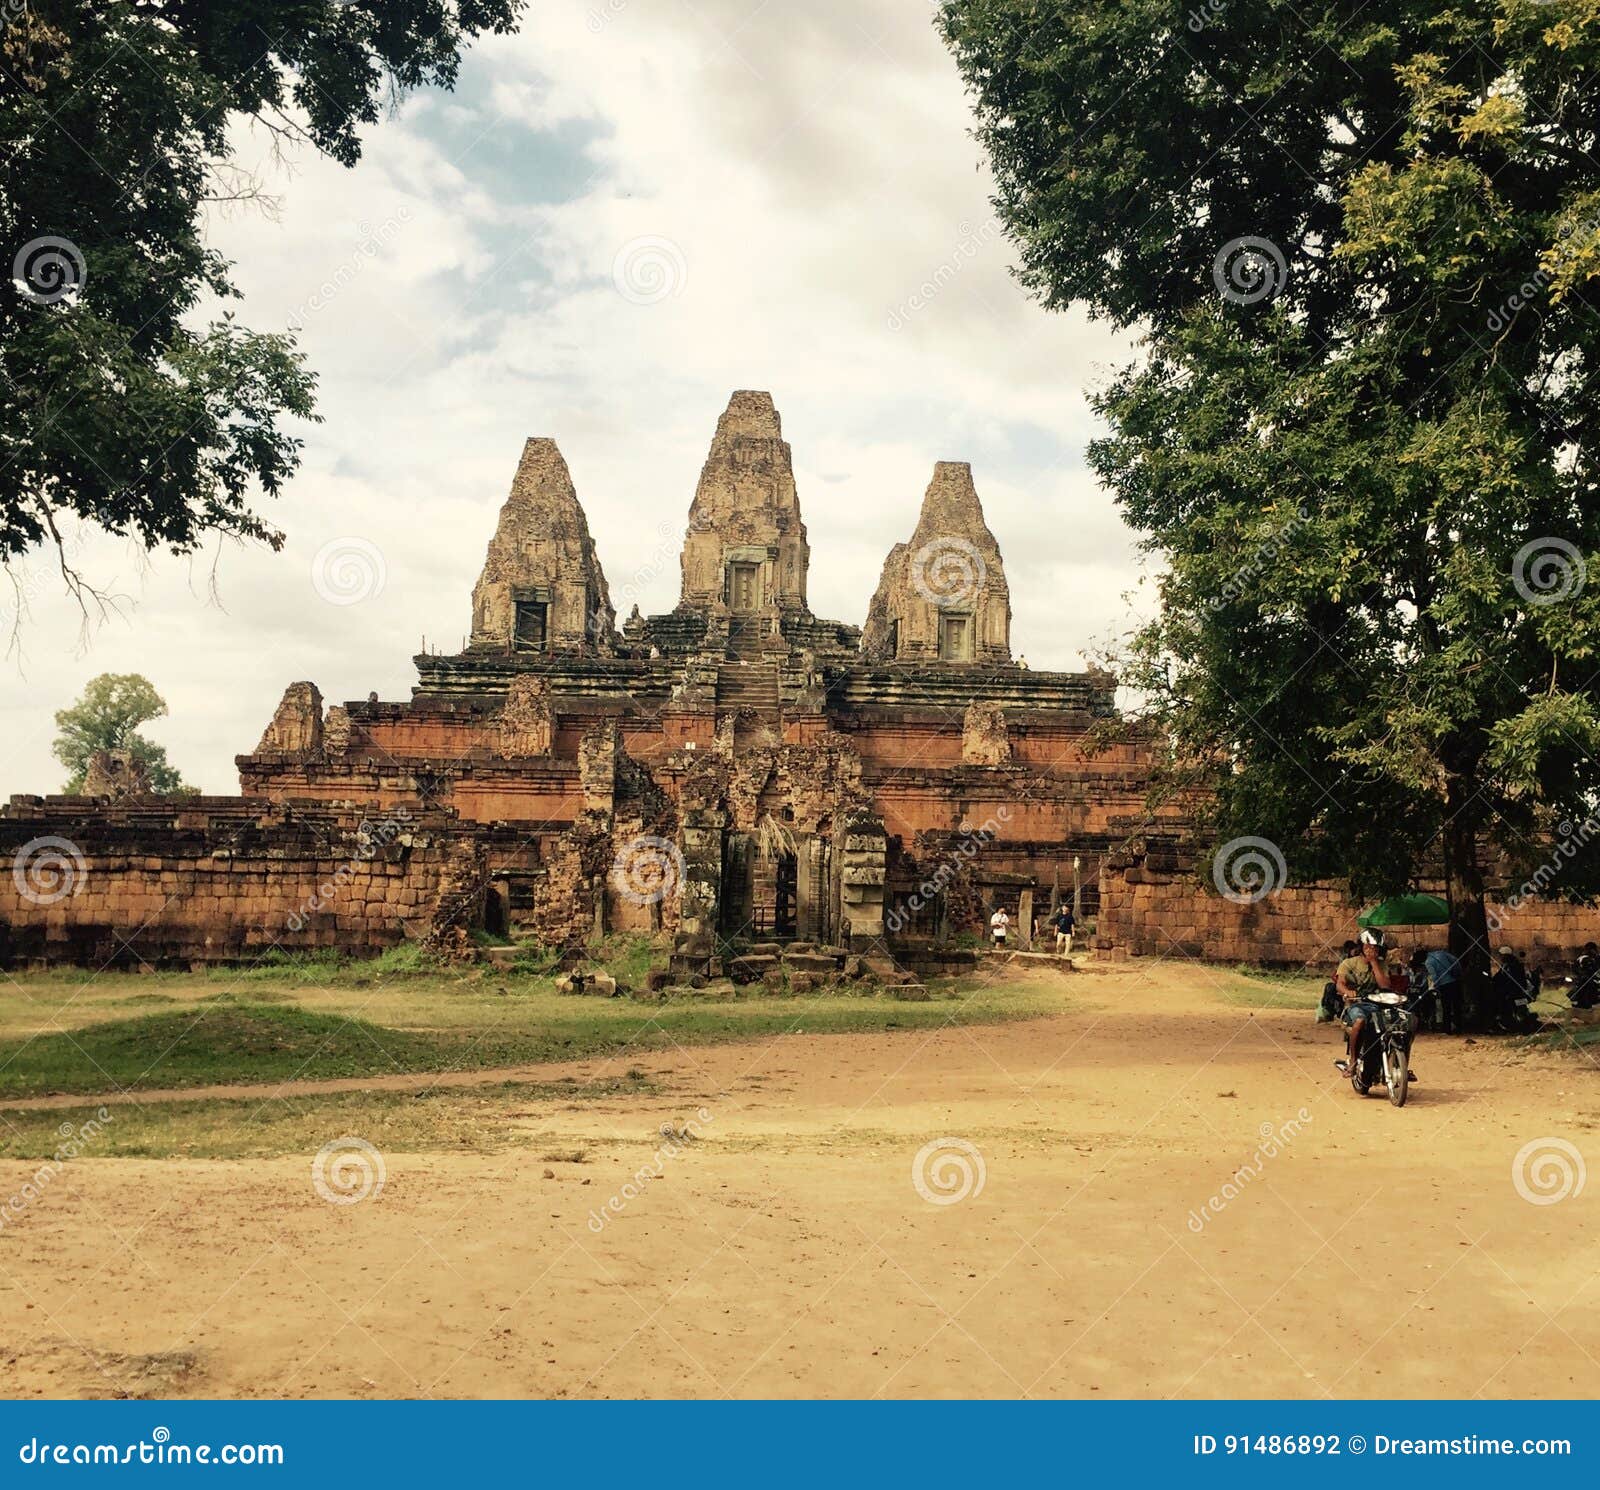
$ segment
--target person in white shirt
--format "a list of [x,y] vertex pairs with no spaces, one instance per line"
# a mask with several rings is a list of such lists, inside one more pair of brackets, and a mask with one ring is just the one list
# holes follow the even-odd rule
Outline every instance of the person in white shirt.
[[1001,907],[996,909],[990,920],[990,925],[993,942],[996,947],[1003,947],[1006,943],[1010,918],[1005,909]]

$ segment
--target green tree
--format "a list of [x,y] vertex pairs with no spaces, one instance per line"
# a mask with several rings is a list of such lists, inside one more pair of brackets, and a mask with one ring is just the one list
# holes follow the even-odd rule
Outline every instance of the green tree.
[[1591,839],[1600,784],[1600,499],[1596,436],[1600,396],[1600,74],[1600,0],[1514,0],[1455,6],[1412,0],[1208,0],[1189,9],[1147,0],[951,0],[940,19],[971,91],[998,183],[996,206],[1021,252],[1020,279],[1050,308],[1076,304],[1141,338],[1140,354],[1098,396],[1109,430],[1090,457],[1156,561],[1159,615],[1132,639],[1124,669],[1171,747],[1170,774],[1198,785],[1215,842],[1255,834],[1277,843],[1296,877],[1344,876],[1357,894],[1388,892],[1443,866],[1476,1012],[1486,968],[1485,862],[1503,893],[1533,880],[1546,893],[1584,894],[1600,881]]
[[58,733],[52,752],[70,774],[63,790],[70,795],[81,794],[90,757],[98,750],[124,750],[146,774],[154,791],[165,794],[188,791],[177,769],[169,764],[165,748],[143,737],[138,731],[145,722],[168,715],[167,704],[148,679],[138,674],[107,674],[91,679],[77,703],[54,714]]
[[197,325],[206,304],[236,296],[225,260],[204,242],[204,204],[252,192],[231,162],[231,128],[246,117],[286,139],[302,139],[348,166],[360,153],[359,132],[399,90],[455,81],[464,42],[483,32],[514,29],[523,0],[28,0],[0,11],[0,250],[13,273],[0,284],[0,563],[44,541],[62,546],[62,518],[70,515],[154,547],[189,553],[212,532],[282,544],[282,536],[251,507],[256,488],[273,496],[298,466],[301,446],[290,421],[313,416],[313,378],[288,335],[249,332],[225,313]]

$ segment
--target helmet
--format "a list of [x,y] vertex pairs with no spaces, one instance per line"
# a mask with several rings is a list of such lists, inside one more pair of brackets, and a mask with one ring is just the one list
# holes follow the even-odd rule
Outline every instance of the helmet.
[[1360,938],[1363,944],[1369,945],[1381,950],[1385,945],[1382,931],[1373,929],[1363,929]]

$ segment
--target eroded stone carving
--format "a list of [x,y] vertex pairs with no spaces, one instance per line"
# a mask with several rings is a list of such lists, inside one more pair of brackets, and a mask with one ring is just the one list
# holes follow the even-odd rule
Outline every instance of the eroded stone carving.
[[323,703],[321,693],[313,682],[302,681],[288,685],[273,718],[257,747],[257,753],[276,752],[310,757],[323,751]]
[[335,705],[328,708],[323,731],[324,754],[336,759],[342,759],[348,752],[352,741],[353,727],[348,708],[342,705]]
[[541,678],[530,676],[518,676],[512,680],[500,715],[496,754],[507,759],[529,756],[545,756],[550,753],[553,733],[553,712],[548,682]]
[[962,759],[965,764],[992,766],[1010,763],[1012,753],[1004,710],[999,704],[991,701],[975,700],[964,711],[962,733]]
[[147,770],[128,750],[101,749],[93,752],[88,759],[82,795],[88,797],[110,797],[143,796],[151,794],[152,790]]

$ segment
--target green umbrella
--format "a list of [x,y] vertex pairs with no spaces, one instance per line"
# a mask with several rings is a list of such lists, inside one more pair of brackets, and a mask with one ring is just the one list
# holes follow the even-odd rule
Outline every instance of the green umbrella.
[[1357,917],[1357,924],[1364,928],[1448,924],[1450,917],[1449,907],[1443,899],[1420,892],[1390,897]]

